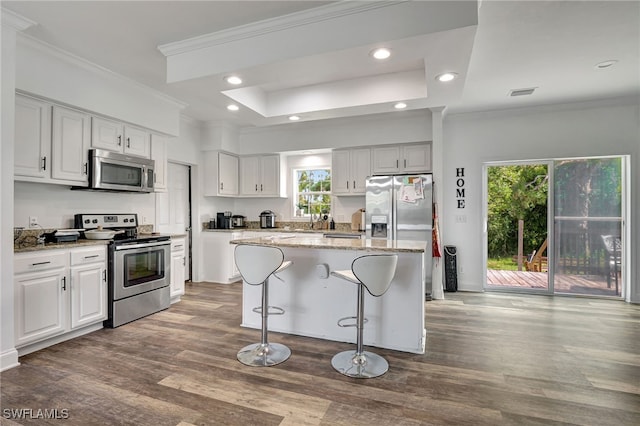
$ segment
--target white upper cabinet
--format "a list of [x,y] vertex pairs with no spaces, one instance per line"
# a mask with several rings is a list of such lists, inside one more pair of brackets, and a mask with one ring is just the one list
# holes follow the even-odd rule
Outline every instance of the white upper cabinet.
[[119,152],[123,152],[123,130],[124,126],[122,123],[97,117],[92,117],[92,127],[91,148],[98,148]]
[[204,153],[204,173],[203,192],[205,196],[234,196],[238,195],[239,169],[239,160],[238,156],[218,151],[208,151]]
[[365,193],[366,187],[366,178],[371,175],[371,149],[367,148],[356,148],[358,149],[338,150],[332,152],[332,193],[336,195],[361,195]]
[[77,185],[88,186],[88,151],[90,144],[90,116],[83,112],[55,105],[53,109],[52,138],[52,178],[59,181],[65,181]]
[[124,153],[126,154],[135,155],[147,158],[150,158],[150,134],[148,131],[141,128],[125,125],[124,128]]
[[43,182],[50,177],[51,159],[51,124],[52,104],[21,95],[16,95],[15,127],[14,173],[18,180],[22,177],[31,177]]
[[280,159],[279,155],[261,155],[259,156],[252,156],[240,157],[240,183],[241,195],[269,197],[274,197],[279,195],[280,179]]
[[166,146],[168,138],[155,134],[151,134],[151,159],[154,160],[154,191],[159,192],[167,191],[167,155]]
[[92,117],[92,124],[91,147],[96,148],[104,149],[116,152],[150,158],[150,133],[143,129],[100,117]]
[[432,168],[431,161],[431,143],[425,143],[423,144],[415,144],[399,145],[376,147],[373,148],[373,174],[378,175],[407,173],[420,173],[431,172]]

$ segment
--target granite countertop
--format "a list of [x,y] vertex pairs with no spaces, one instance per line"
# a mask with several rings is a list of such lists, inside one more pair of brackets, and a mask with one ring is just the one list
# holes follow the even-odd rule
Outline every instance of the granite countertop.
[[[65,249],[91,246],[98,245],[108,245],[112,240],[91,240],[82,238],[72,242],[65,242],[57,243],[49,242],[42,244],[37,244],[36,232],[32,235],[25,233],[26,235],[17,239],[14,243],[14,253],[32,252],[44,250]],[[177,238],[186,237],[188,234],[176,234],[154,233],[141,233],[140,236],[146,236],[150,235],[157,236],[168,236],[172,238]]]
[[285,236],[272,236],[266,237],[232,240],[230,244],[248,244],[269,246],[298,248],[321,249],[354,250],[361,250],[383,252],[402,252],[421,253],[425,252],[427,245],[427,241],[419,241],[399,240],[393,241],[377,239],[354,239],[328,238]]
[[272,233],[290,233],[301,234],[305,233],[316,234],[327,234],[331,233],[348,234],[357,234],[364,235],[364,231],[337,230],[326,230],[328,229],[320,230],[316,229],[288,228],[284,228],[279,227],[275,228],[243,228],[221,229],[203,229],[203,232],[238,232],[249,231],[253,232],[255,231],[259,232]]
[[111,240],[92,240],[80,239],[74,242],[49,243],[39,244],[31,242],[27,242],[20,244],[14,244],[14,253],[32,252],[44,250],[65,249],[72,248],[85,247],[99,245],[107,245]]

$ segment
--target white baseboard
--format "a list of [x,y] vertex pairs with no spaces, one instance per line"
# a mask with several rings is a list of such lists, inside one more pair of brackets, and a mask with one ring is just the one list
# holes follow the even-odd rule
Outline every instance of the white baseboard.
[[18,351],[14,348],[12,348],[6,351],[5,351],[0,354],[0,372],[19,366],[20,364],[18,361]]

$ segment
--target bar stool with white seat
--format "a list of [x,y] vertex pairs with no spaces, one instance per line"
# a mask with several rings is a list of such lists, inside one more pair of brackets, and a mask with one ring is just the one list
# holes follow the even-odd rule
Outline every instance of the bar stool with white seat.
[[[380,297],[387,291],[395,274],[398,256],[394,254],[367,255],[356,258],[352,263],[351,270],[332,271],[331,275],[341,278],[358,285],[357,310],[357,316],[341,318],[337,324],[342,327],[357,327],[356,350],[343,351],[335,355],[331,362],[333,367],[342,374],[356,378],[372,378],[380,376],[388,371],[388,362],[382,357],[374,353],[363,350],[363,326],[366,321],[364,317],[364,288],[374,297]],[[355,324],[346,324],[342,322],[349,319],[355,320]]]
[[251,366],[269,366],[276,365],[285,361],[290,357],[291,351],[287,346],[277,343],[269,343],[267,333],[268,315],[282,315],[285,311],[281,308],[268,305],[268,282],[271,275],[279,279],[276,274],[292,265],[292,261],[284,261],[284,254],[279,248],[263,246],[241,244],[236,247],[234,253],[235,261],[241,276],[246,283],[252,285],[262,285],[262,301],[261,306],[254,308],[253,311],[262,315],[261,342],[249,345],[241,349],[237,354],[237,358],[241,363]]

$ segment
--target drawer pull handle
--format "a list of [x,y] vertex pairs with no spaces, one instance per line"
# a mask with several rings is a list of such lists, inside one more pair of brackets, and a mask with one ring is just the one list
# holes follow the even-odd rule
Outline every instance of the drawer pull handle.
[[183,245],[175,245],[174,248],[178,249],[183,248]]
[[118,137],[118,146],[121,146],[122,144],[122,137],[120,134]]
[[38,266],[42,265],[49,264],[52,262],[50,261],[46,261],[44,262],[32,263],[32,266]]
[[87,259],[99,257],[99,256],[97,253],[96,255],[86,256],[85,255],[84,259]]
[[45,171],[46,171],[46,157],[45,155],[42,159],[42,170]]
[[64,277],[62,278],[63,286],[62,288],[65,292],[66,290],[66,277]]
[[106,282],[107,282],[107,276],[106,271],[107,273],[106,269],[104,270],[103,271],[103,281]]

